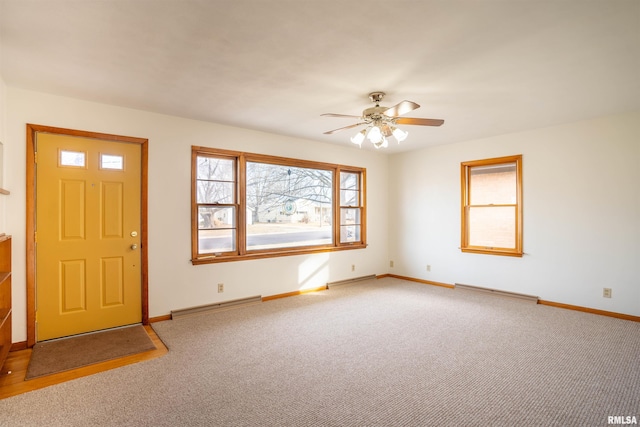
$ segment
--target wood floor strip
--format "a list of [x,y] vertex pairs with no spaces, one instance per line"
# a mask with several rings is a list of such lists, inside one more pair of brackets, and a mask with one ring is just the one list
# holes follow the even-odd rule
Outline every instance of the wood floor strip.
[[0,371],[0,399],[6,398],[71,380],[131,364],[153,359],[162,356],[167,353],[168,349],[149,325],[145,325],[144,327],[155,346],[155,350],[128,356],[118,359],[107,361],[73,370],[25,381],[26,374],[32,350],[28,349],[11,352]]

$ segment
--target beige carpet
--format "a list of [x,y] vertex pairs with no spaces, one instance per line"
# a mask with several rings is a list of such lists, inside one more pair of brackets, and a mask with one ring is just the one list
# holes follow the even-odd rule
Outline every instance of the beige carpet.
[[450,427],[583,427],[611,425],[608,417],[625,416],[640,418],[640,323],[545,306],[514,298],[500,297],[479,292],[455,290],[386,278],[214,313],[205,313],[152,324],[155,331],[170,350],[165,356],[0,400],[0,426],[21,427],[132,427],[214,426],[255,427]]
[[25,379],[26,380],[69,370],[155,349],[154,345],[142,325],[136,325],[68,338],[37,343],[34,347]]

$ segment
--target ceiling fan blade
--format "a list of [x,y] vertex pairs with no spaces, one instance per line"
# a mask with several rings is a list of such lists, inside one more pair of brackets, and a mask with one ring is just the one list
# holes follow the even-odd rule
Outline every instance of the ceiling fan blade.
[[444,122],[444,120],[440,119],[415,118],[397,118],[395,121],[396,124],[412,125],[429,126],[441,126]]
[[326,134],[332,134],[342,130],[344,130],[356,127],[367,123],[363,122],[359,122],[361,123],[358,123],[344,127],[343,127],[325,132],[323,133]]
[[382,113],[385,115],[391,117],[396,117],[407,113],[416,109],[420,107],[420,105],[411,101],[405,100],[389,108]]
[[325,114],[321,114],[321,116],[333,117],[346,118],[361,118],[361,116],[349,115],[340,114],[330,113],[323,113]]

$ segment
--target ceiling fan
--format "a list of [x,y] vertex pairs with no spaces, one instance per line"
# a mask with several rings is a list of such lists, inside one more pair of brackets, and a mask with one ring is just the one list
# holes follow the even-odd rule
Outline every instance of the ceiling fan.
[[403,141],[407,137],[408,133],[396,127],[398,125],[441,126],[445,120],[437,119],[420,118],[398,117],[420,107],[420,105],[414,102],[405,100],[391,107],[380,106],[381,101],[386,94],[383,92],[373,92],[368,95],[370,100],[375,103],[375,106],[365,109],[360,116],[326,113],[320,116],[350,118],[360,119],[360,122],[347,126],[324,132],[324,134],[332,134],[344,130],[364,125],[368,126],[351,138],[352,142],[360,146],[366,137],[373,143],[376,148],[383,148],[388,146],[388,137],[392,136],[399,142]]

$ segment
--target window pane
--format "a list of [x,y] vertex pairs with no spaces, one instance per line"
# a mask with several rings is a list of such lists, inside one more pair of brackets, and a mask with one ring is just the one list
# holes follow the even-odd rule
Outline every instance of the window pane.
[[360,218],[361,210],[352,208],[343,208],[340,210],[341,224],[342,225],[361,224]]
[[223,181],[235,181],[235,161],[230,159],[215,158],[209,157],[197,157],[197,179]]
[[274,248],[332,244],[331,224],[332,210],[332,171],[315,169],[251,162],[246,162],[247,250]]
[[304,246],[324,245],[332,243],[332,235],[330,225],[311,228],[307,227],[289,226],[286,224],[255,224],[247,226],[247,248],[251,250]]
[[220,204],[235,204],[235,183],[229,182],[207,181],[197,181],[197,203]]
[[340,206],[360,206],[359,178],[359,174],[346,172],[340,172]]
[[348,189],[355,190],[359,189],[358,181],[359,175],[358,173],[341,172],[340,189]]
[[199,229],[205,229],[235,228],[235,207],[221,207],[199,206],[198,210],[199,216]]
[[111,155],[101,154],[100,165],[101,169],[124,170],[123,160],[123,156],[117,155]]
[[468,212],[469,232],[469,245],[492,248],[515,248],[516,242],[515,238],[516,222],[516,207],[470,207]]
[[220,230],[198,230],[198,249],[199,253],[207,253],[230,252],[236,250],[236,233],[235,229],[224,229]]
[[478,166],[470,168],[470,205],[476,205],[503,204],[516,204],[516,163],[507,163],[498,165],[484,166]]
[[81,167],[85,167],[85,152],[77,152],[64,150],[60,150],[60,165],[64,166]]
[[345,190],[341,190],[340,193],[341,198],[340,205],[343,206],[360,206],[359,195],[359,191]]
[[360,241],[361,219],[361,208],[340,208],[340,243],[351,242],[356,242]]
[[340,243],[351,242],[356,242],[360,241],[360,225],[349,225],[345,226],[340,226]]

